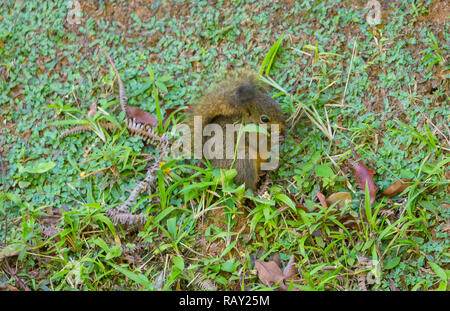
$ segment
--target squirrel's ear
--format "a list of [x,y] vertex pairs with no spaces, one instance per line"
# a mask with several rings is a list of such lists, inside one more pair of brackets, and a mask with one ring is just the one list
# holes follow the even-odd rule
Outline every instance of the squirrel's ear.
[[236,90],[236,95],[239,103],[243,104],[253,100],[255,98],[256,94],[255,86],[251,84],[247,83],[240,85]]

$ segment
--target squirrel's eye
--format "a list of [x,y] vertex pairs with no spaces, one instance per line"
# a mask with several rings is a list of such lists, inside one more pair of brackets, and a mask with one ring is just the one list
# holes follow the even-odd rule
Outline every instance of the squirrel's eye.
[[268,117],[264,115],[262,116],[260,117],[262,118],[260,118],[263,123],[266,123],[270,121]]

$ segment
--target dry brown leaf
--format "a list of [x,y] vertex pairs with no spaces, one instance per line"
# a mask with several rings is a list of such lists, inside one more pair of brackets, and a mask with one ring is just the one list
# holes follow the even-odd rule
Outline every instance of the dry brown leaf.
[[326,199],[326,203],[330,206],[335,203],[338,202],[336,206],[337,206],[340,208],[346,207],[345,206],[346,202],[348,202],[352,200],[352,196],[351,193],[345,192],[338,192],[331,195]]
[[296,261],[294,255],[292,255],[288,263],[285,268],[284,267],[283,273],[287,281],[293,278],[297,275],[298,271],[296,266],[295,265]]
[[9,284],[0,284],[0,291],[19,291],[19,289]]
[[352,165],[353,172],[357,180],[360,189],[365,190],[366,184],[367,183],[369,191],[370,199],[370,204],[374,203],[376,197],[376,193],[378,189],[373,180],[374,172],[373,170],[369,169],[361,159],[354,149],[351,144],[350,147],[354,156],[358,161]]
[[326,198],[325,197],[322,193],[318,191],[317,194],[316,194],[322,206],[322,207],[327,208],[328,206],[326,202]]
[[[281,262],[279,254],[275,254],[272,261],[266,262],[259,260],[255,260],[255,266],[258,272],[258,276],[261,282],[267,286],[272,286],[275,284],[279,284],[279,290],[288,290],[289,286],[285,283],[295,282],[299,280],[298,276],[298,271],[295,265],[296,261],[294,256],[292,255],[288,263],[282,272],[281,267]],[[292,290],[297,290],[296,288],[292,288]]]
[[387,188],[383,191],[382,195],[385,196],[389,197],[393,197],[399,194],[405,190],[409,185],[410,179],[403,178],[399,180],[398,180],[392,184]]
[[147,112],[141,109],[135,107],[127,106],[124,108],[126,109],[127,117],[130,119],[135,119],[136,123],[148,124],[152,126],[157,126],[158,122],[154,116]]
[[265,262],[260,260],[256,260],[255,263],[255,267],[258,272],[258,276],[261,282],[265,285],[270,287],[277,283],[281,284],[284,278],[284,277],[283,273],[281,269],[275,261]]
[[281,268],[282,265],[280,257],[278,253],[276,253],[273,257],[273,261]]
[[359,230],[359,219],[351,215],[346,215],[342,217],[339,217],[338,220],[347,228],[351,228],[357,230]]
[[[300,280],[298,276],[298,271],[296,265],[296,260],[294,256],[295,255],[292,255],[288,263],[284,269],[283,272],[285,279],[283,280],[285,280],[280,288],[280,289],[284,290],[288,290],[289,289],[289,285],[291,282],[298,283],[299,283]],[[293,291],[298,291],[299,289],[295,287],[291,287]]]

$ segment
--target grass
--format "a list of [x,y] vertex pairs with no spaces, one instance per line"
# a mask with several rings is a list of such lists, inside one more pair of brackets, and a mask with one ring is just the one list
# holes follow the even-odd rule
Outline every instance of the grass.
[[[284,264],[294,254],[299,274],[290,289],[313,290],[448,290],[449,265],[449,144],[448,67],[449,40],[448,23],[441,23],[430,9],[431,1],[397,1],[382,4],[382,23],[376,26],[367,25],[363,5],[355,1],[298,1],[293,4],[256,1],[189,4],[185,2],[155,3],[150,7],[140,7],[133,1],[108,1],[83,1],[81,24],[67,24],[67,1],[33,2],[6,1],[0,8],[0,148],[2,180],[0,211],[0,285],[2,289],[61,290],[249,290],[276,289],[261,282],[254,264],[255,259],[270,261],[276,253]],[[135,186],[146,177],[146,170],[160,150],[128,134],[118,104],[118,91],[115,73],[97,46],[103,46],[113,58],[125,86],[129,105],[150,112],[158,121],[157,132],[165,133],[184,120],[182,109],[197,101],[208,86],[226,76],[228,70],[247,67],[259,72],[285,113],[290,115],[288,136],[280,151],[280,168],[270,174],[272,182],[260,195],[232,183],[235,170],[222,171],[184,159],[165,158],[149,190],[142,193],[129,212],[146,217],[141,224],[117,223],[107,212],[121,205]],[[348,163],[351,158],[351,143],[366,165],[375,171],[374,180],[379,189],[375,202],[370,204],[369,194],[359,188]],[[338,192],[349,192],[353,198],[347,204],[324,207],[317,198],[318,190],[327,197]],[[411,179],[409,187],[391,199],[380,195],[382,191],[401,177]],[[63,129],[76,124],[90,124],[96,131],[58,138]],[[114,132],[101,128],[101,120],[120,125]],[[93,117],[87,114],[93,101],[99,108]]]

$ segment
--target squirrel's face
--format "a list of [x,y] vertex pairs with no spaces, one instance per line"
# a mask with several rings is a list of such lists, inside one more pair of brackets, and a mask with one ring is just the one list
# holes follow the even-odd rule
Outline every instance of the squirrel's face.
[[286,120],[279,105],[262,86],[250,84],[243,84],[237,90],[237,94],[241,102],[245,108],[243,117],[245,123],[251,123],[261,125],[265,124],[270,131],[270,125],[275,124],[279,125],[280,134],[286,130]]

